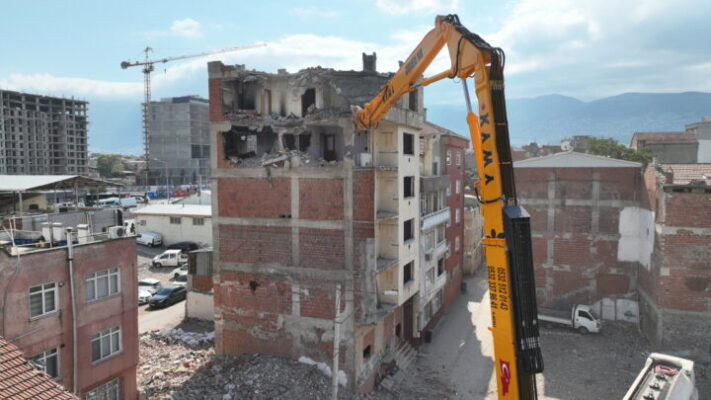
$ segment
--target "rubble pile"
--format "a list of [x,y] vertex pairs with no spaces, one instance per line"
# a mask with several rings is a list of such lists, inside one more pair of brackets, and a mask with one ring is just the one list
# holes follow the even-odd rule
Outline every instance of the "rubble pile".
[[302,152],[298,150],[281,150],[270,153],[264,153],[261,157],[257,156],[241,158],[237,157],[230,157],[229,159],[232,165],[244,168],[273,167],[274,168],[295,168],[303,165],[320,167],[336,165],[337,161],[326,161],[322,158],[314,158],[307,152]]
[[[214,332],[190,332],[177,328],[162,331],[145,333],[140,335],[140,361],[137,376],[140,399],[190,400],[194,399],[217,400],[243,399],[250,400],[282,399],[287,400],[316,399],[330,399],[332,381],[316,363],[263,355],[250,355],[238,357],[215,356],[213,344]],[[364,394],[354,394],[342,386],[339,387],[339,400],[385,400],[431,398],[449,398],[451,393],[426,380],[414,379],[407,384],[390,391],[384,389]]]

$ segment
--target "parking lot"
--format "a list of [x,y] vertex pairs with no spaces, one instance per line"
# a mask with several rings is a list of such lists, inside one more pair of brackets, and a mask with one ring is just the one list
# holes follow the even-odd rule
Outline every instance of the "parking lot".
[[[177,303],[161,309],[150,309],[147,304],[139,305],[138,316],[139,333],[147,332],[151,330],[171,328],[179,324],[183,319],[185,315],[185,301],[181,301]],[[152,258],[166,250],[162,247],[152,248],[137,244],[137,269],[138,279],[153,278],[160,280],[164,287],[172,284],[173,277],[172,272],[175,267],[170,267],[154,268],[151,264]]]

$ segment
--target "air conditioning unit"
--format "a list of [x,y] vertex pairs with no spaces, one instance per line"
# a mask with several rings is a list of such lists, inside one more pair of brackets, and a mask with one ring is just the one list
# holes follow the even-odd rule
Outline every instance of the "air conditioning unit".
[[66,240],[66,233],[63,227],[63,223],[56,222],[51,224],[52,226],[52,237],[53,241],[62,241]]
[[114,226],[109,228],[109,237],[110,239],[114,239],[124,237],[126,233],[126,229],[122,226]]

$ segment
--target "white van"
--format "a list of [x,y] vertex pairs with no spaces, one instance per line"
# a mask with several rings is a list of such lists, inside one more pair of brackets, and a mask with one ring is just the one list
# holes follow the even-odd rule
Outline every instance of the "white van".
[[185,254],[180,250],[167,250],[161,254],[156,256],[152,259],[152,263],[153,267],[160,268],[165,266],[172,267],[178,267],[188,262],[187,254]]
[[143,232],[138,235],[136,239],[137,243],[151,247],[156,247],[162,245],[162,234],[155,232]]

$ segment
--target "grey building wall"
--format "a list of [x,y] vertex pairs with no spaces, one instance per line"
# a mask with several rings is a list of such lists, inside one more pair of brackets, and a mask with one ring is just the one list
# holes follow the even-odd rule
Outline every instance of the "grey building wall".
[[87,110],[88,102],[71,99],[51,97],[10,91],[0,90],[0,174],[65,175],[87,175]]
[[164,185],[169,181],[171,186],[186,184],[209,183],[209,145],[208,100],[195,96],[182,96],[184,97],[165,98],[158,102],[151,102],[149,109],[149,150],[151,178],[149,184],[158,185]]
[[651,149],[651,150],[658,163],[697,163],[697,150],[699,146],[699,143],[651,143],[642,146]]
[[711,117],[703,117],[700,122],[693,123],[686,126],[686,131],[696,133],[698,141],[698,147],[696,160],[693,162],[704,163],[711,163]]

